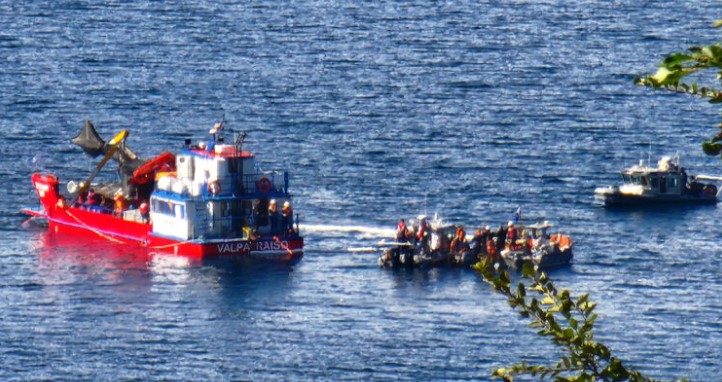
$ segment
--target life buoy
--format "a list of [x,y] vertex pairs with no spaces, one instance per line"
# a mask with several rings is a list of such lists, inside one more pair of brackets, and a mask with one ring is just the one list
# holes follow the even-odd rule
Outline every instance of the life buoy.
[[258,190],[263,193],[267,193],[271,191],[272,187],[272,183],[271,182],[267,177],[263,177],[258,181],[257,186]]
[[213,195],[218,195],[221,191],[221,187],[219,182],[217,181],[212,181],[208,183],[208,192]]

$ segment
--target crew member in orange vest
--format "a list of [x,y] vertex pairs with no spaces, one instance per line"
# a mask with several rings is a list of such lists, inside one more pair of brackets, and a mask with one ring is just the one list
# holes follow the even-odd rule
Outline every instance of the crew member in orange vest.
[[508,228],[506,237],[507,249],[513,250],[516,249],[517,245],[516,243],[518,238],[518,234],[513,222],[509,220],[508,224]]
[[396,235],[396,241],[401,243],[402,242],[407,242],[408,240],[408,233],[406,224],[404,219],[402,218],[401,217],[397,226]]
[[125,202],[124,198],[123,193],[119,191],[119,192],[115,194],[114,201],[115,199],[115,205],[114,214],[119,217],[122,216],[123,212],[125,209]]
[[271,199],[269,203],[268,210],[268,218],[270,219],[271,225],[271,233],[275,235],[276,233],[277,235],[278,227],[278,213],[276,201],[275,199]]
[[281,213],[282,224],[283,234],[287,235],[292,232],[292,228],[293,212],[289,201],[285,201],[282,208]]
[[143,222],[149,222],[150,218],[149,217],[149,206],[147,202],[144,201],[140,204],[139,209],[140,213],[143,220]]
[[497,255],[497,246],[496,242],[498,238],[494,237],[487,241],[487,245],[486,249],[488,256],[489,260],[493,263],[497,261],[498,261]]

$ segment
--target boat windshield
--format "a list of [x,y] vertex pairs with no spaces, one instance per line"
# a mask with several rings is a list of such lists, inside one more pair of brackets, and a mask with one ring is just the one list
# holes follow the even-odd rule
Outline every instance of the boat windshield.
[[646,176],[633,174],[632,175],[628,174],[623,174],[623,180],[625,184],[630,184],[647,186],[648,184],[648,180]]

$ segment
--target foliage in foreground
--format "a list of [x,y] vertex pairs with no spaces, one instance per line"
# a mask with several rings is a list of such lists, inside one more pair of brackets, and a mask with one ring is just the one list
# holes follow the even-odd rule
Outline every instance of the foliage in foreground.
[[521,281],[513,291],[508,271],[499,272],[485,263],[480,263],[473,266],[495,290],[505,296],[510,306],[519,312],[521,316],[531,320],[530,327],[538,329],[537,333],[548,338],[567,353],[561,360],[550,366],[539,366],[529,365],[524,361],[509,368],[501,368],[493,371],[493,375],[507,381],[512,381],[515,375],[529,375],[543,379],[552,377],[554,381],[611,381],[648,382],[655,381],[630,368],[625,367],[619,359],[613,357],[609,348],[593,339],[593,326],[597,316],[594,312],[596,304],[590,301],[588,293],[575,298],[566,289],[559,292],[545,273],[538,273],[529,263],[523,267],[522,276],[527,280],[528,286]]
[[[495,290],[505,296],[510,306],[518,311],[521,316],[531,320],[530,327],[538,329],[538,334],[546,337],[568,353],[552,366],[535,366],[522,362],[509,368],[494,370],[493,375],[507,381],[512,381],[514,376],[526,374],[544,379],[550,377],[557,381],[606,381],[655,382],[637,371],[625,367],[620,360],[612,356],[609,348],[593,339],[593,326],[597,316],[593,312],[596,305],[590,301],[587,293],[574,299],[568,290],[558,291],[544,272],[540,274],[530,265],[525,265],[521,274],[530,284],[519,283],[516,290],[512,290],[509,274],[505,271],[498,273],[486,263],[482,262],[474,267]],[[664,58],[655,74],[635,79],[635,84],[660,89],[664,89],[708,99],[712,103],[722,103],[722,41],[708,46],[692,46],[684,53],[673,53]],[[702,143],[702,150],[709,155],[722,155],[722,123],[716,126],[721,130],[708,141]],[[693,75],[700,78],[713,70],[716,78],[703,86],[694,81],[686,81]],[[718,20],[711,27],[722,28],[722,20]]]
[[[722,93],[719,88],[722,80],[722,41],[708,46],[693,46],[688,48],[686,52],[673,53],[666,56],[655,74],[635,79],[635,83],[639,85],[670,90],[676,92],[689,94],[708,99],[712,103],[722,103]],[[721,155],[722,148],[722,124],[718,124],[720,131],[708,141],[702,143],[702,150],[709,155]],[[701,85],[696,81],[687,81],[693,74],[702,80],[704,73],[711,74],[710,70],[717,76],[714,80],[708,79]],[[715,28],[722,27],[722,20],[718,20],[711,26]]]

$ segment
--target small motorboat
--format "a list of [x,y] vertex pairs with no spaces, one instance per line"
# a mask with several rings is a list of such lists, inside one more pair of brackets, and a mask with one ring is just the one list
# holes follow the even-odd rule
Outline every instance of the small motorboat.
[[596,200],[601,202],[606,206],[654,206],[670,204],[712,205],[718,203],[718,189],[716,185],[711,183],[704,184],[699,180],[722,180],[722,178],[702,175],[688,176],[684,168],[680,168],[678,160],[670,157],[662,157],[655,168],[645,165],[643,160],[638,165],[621,171],[623,181],[623,185],[596,188],[594,192]]
[[517,229],[520,233],[520,238],[514,243],[508,244],[505,250],[501,251],[500,256],[504,266],[511,269],[521,269],[525,263],[529,263],[540,269],[550,269],[569,265],[573,258],[573,242],[570,237],[559,233],[551,235],[548,232],[552,226],[550,222],[545,222],[525,226],[521,225]]
[[378,261],[380,266],[393,268],[406,267],[425,267],[449,265],[470,265],[476,263],[479,259],[475,250],[470,246],[466,240],[459,240],[454,244],[454,240],[459,232],[460,226],[443,222],[436,217],[428,222],[425,216],[421,215],[416,219],[411,220],[411,225],[404,239],[393,242],[382,242],[378,244],[383,251]]
[[529,225],[510,221],[506,227],[500,226],[496,232],[492,232],[490,225],[479,229],[472,235],[467,236],[461,225],[448,224],[435,217],[432,221],[427,222],[424,215],[413,221],[410,228],[405,228],[408,232],[397,232],[396,240],[392,242],[380,241],[376,247],[360,248],[356,251],[364,251],[383,250],[378,261],[380,266],[394,268],[404,267],[455,266],[478,266],[478,264],[499,264],[494,266],[512,269],[520,269],[527,262],[541,269],[548,269],[569,265],[573,257],[573,242],[569,236],[560,233],[550,234],[552,226],[548,221]]

